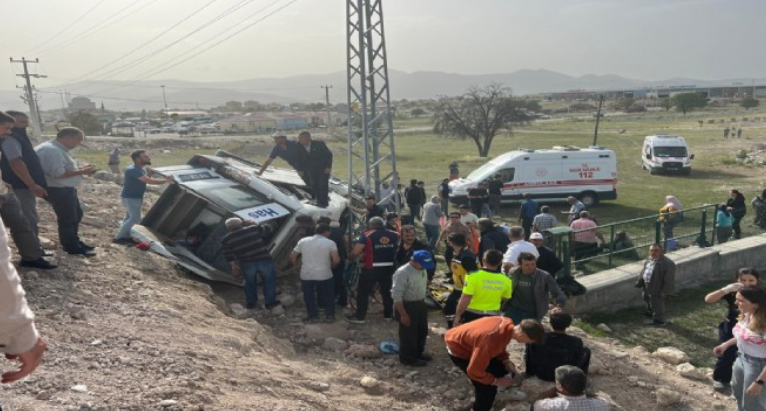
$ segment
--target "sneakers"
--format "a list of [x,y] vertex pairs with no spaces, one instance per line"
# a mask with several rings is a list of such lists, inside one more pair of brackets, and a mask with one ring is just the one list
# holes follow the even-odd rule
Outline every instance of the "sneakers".
[[363,319],[359,319],[354,315],[346,317],[347,322],[348,322],[352,324],[364,324],[367,322]]
[[276,300],[272,303],[266,304],[265,307],[268,310],[270,310],[275,307],[281,304],[279,300]]
[[713,384],[714,391],[715,390],[720,392],[728,390],[730,388],[730,384],[721,382],[719,381],[714,381]]
[[79,244],[81,248],[86,250],[89,251],[95,250],[96,247],[91,245],[89,245],[81,241],[80,240]]
[[34,268],[47,270],[48,269],[53,269],[57,268],[57,265],[53,264],[41,257],[40,259],[29,261],[21,261],[19,266],[26,268]]
[[495,398],[499,400],[510,401],[524,401],[527,397],[526,393],[522,392],[522,391],[510,388],[508,388],[499,390]]
[[334,323],[335,321],[335,317],[333,316],[328,316],[322,321],[325,323]]
[[400,361],[403,365],[417,367],[422,367],[427,365],[427,362],[423,360],[419,359],[415,359],[415,360],[406,361],[404,360],[400,360]]
[[645,322],[646,325],[657,326],[663,326],[667,325],[667,322],[665,321],[661,321],[654,319],[647,319]]

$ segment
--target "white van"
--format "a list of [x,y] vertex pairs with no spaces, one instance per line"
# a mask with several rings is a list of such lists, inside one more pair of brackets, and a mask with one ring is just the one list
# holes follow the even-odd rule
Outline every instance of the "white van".
[[643,144],[641,160],[643,170],[650,170],[650,174],[656,174],[662,172],[675,173],[679,173],[683,175],[690,175],[691,171],[691,161],[695,156],[689,154],[688,145],[683,137],[670,135],[653,135],[646,136]]
[[565,200],[569,196],[576,196],[587,206],[592,206],[603,200],[613,200],[617,198],[616,187],[616,154],[611,150],[600,147],[581,148],[569,146],[556,146],[551,149],[541,149],[537,150],[521,149],[502,154],[472,172],[466,177],[450,181],[450,200],[456,203],[466,203],[468,190],[476,187],[482,181],[493,179],[495,175],[501,174],[504,184],[502,195],[503,203],[522,199],[523,193],[528,193],[535,199]]

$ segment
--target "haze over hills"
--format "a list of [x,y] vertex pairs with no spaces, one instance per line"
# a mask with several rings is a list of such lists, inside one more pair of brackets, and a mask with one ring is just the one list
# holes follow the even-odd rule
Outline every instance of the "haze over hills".
[[[192,109],[196,107],[205,108],[221,105],[230,100],[242,101],[253,100],[263,103],[316,102],[324,101],[324,93],[320,85],[332,85],[330,96],[332,104],[346,102],[346,75],[344,71],[325,74],[313,74],[279,78],[267,78],[217,82],[198,82],[175,80],[156,80],[146,81],[119,88],[120,82],[83,82],[58,86],[49,86],[45,80],[39,80],[36,85],[40,90],[58,92],[65,88],[73,96],[86,95],[99,105],[103,101],[107,109],[131,110],[142,109],[159,109],[163,107],[161,85],[165,85],[169,107]],[[632,79],[614,75],[598,75],[590,74],[577,77],[546,70],[521,70],[510,73],[471,75],[441,72],[417,72],[409,73],[391,70],[390,75],[392,99],[421,99],[460,94],[471,85],[483,86],[493,83],[500,83],[510,87],[519,95],[578,89],[593,90],[617,88],[635,88],[655,86],[704,85],[724,85],[738,83],[745,85],[766,83],[766,79],[737,79],[705,80],[685,78],[675,78],[658,81]],[[0,107],[7,109],[24,109],[24,104],[18,97],[21,90],[0,90]],[[42,110],[62,108],[60,95],[44,93],[40,102]]]

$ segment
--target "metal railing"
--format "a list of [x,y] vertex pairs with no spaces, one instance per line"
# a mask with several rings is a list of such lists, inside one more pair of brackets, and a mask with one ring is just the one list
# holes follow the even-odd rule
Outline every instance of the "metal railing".
[[[585,239],[582,233],[588,234],[594,229],[574,230],[568,227],[557,227],[546,232],[547,241],[554,246],[557,255],[564,264],[564,273],[569,275],[573,272],[572,268],[584,274],[593,273],[644,259],[649,246],[656,243],[661,244],[667,252],[695,245],[706,248],[716,242],[716,205],[707,204],[700,206],[686,209],[674,215],[666,215],[656,214],[644,217],[597,226],[595,230],[599,235],[599,243],[591,244],[575,241],[579,239]],[[598,214],[594,215],[597,223]]]

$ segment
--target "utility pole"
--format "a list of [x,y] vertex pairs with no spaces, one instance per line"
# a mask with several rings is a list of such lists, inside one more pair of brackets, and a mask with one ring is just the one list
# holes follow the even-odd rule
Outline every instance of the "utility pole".
[[599,103],[597,112],[596,117],[596,123],[595,127],[593,143],[592,145],[595,146],[597,145],[598,130],[601,116],[601,111],[604,98],[603,94],[599,96]]
[[31,77],[40,78],[45,78],[48,76],[37,74],[30,74],[28,68],[28,63],[39,63],[39,59],[32,60],[28,60],[23,57],[19,60],[15,60],[11,56],[10,61],[12,63],[21,63],[23,66],[24,74],[17,74],[17,76],[24,78],[26,83],[24,87],[26,96],[21,98],[25,100],[29,107],[29,116],[32,121],[32,125],[34,130],[33,136],[37,138],[38,142],[42,142],[42,126],[31,81]]
[[331,109],[329,97],[329,90],[334,86],[330,85],[326,85],[324,86],[319,86],[325,90],[326,100],[327,122],[328,132],[329,130],[330,136],[334,134],[333,130],[333,126],[331,116]]
[[164,105],[164,109],[166,116],[168,112],[168,106],[166,98],[165,89],[165,85],[161,85],[163,97]]

